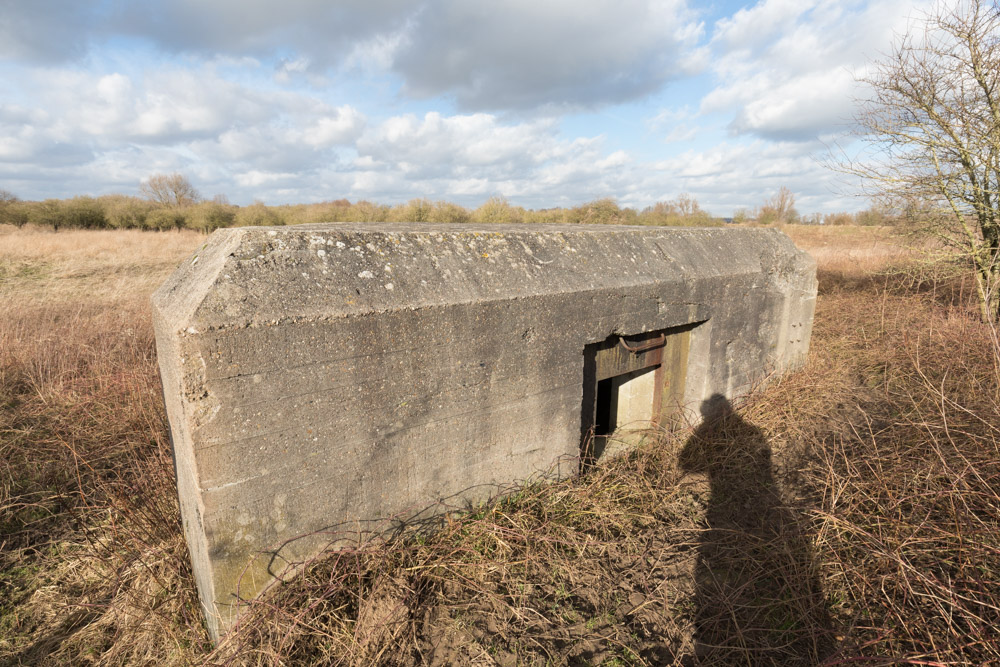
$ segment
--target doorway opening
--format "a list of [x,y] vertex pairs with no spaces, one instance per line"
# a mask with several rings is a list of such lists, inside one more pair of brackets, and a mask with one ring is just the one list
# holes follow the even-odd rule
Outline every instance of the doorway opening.
[[627,447],[637,434],[660,428],[670,429],[675,426],[683,397],[690,333],[698,323],[626,337],[613,335],[602,341],[584,347],[584,384],[581,426],[581,467],[585,471],[604,457],[615,455]]
[[614,431],[616,425],[612,414],[613,402],[612,392],[613,388],[611,378],[598,381],[597,388],[594,429],[595,436],[606,436]]

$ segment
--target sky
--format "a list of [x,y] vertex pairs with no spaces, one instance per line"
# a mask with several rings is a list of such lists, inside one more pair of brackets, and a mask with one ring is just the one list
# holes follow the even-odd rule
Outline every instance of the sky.
[[802,214],[866,209],[858,185],[825,166],[834,146],[850,145],[855,104],[868,93],[858,79],[930,5],[922,0],[763,0],[759,2],[672,0],[134,0],[0,0],[0,187],[28,200],[114,193],[138,194],[140,181],[155,173],[183,173],[206,198],[224,194],[232,203],[308,203],[343,198],[394,204],[420,197],[475,207],[495,195],[527,208],[571,206],[608,196],[637,209],[687,193],[715,216],[758,205],[784,187],[791,189]]

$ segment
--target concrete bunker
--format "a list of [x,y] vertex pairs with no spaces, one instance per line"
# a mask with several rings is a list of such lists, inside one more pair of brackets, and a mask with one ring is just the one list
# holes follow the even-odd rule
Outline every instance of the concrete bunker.
[[525,480],[570,475],[609,452],[610,435],[643,426],[671,427],[713,393],[735,398],[764,376],[800,365],[808,348],[816,292],[815,263],[777,230],[733,228],[696,229],[571,225],[358,224],[220,229],[153,294],[157,350],[175,460],[181,514],[203,609],[214,639],[231,627],[244,601],[322,551],[430,514],[472,505]]

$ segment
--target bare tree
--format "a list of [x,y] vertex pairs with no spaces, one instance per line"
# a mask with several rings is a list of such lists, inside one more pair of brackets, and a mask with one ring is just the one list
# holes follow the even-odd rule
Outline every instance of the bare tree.
[[777,193],[768,199],[759,209],[754,216],[760,224],[784,224],[797,222],[800,217],[795,207],[795,196],[789,188],[782,186]]
[[856,120],[869,150],[845,166],[848,171],[865,177],[876,195],[901,204],[898,208],[918,211],[920,225],[968,261],[975,272],[983,317],[987,322],[1000,320],[1000,144],[1000,9],[994,0],[958,0],[953,4],[941,4],[900,39],[862,81],[871,86],[872,96],[860,105]]
[[140,184],[140,193],[148,199],[159,204],[170,206],[186,206],[198,202],[201,198],[199,193],[186,177],[179,173],[171,174],[154,174]]

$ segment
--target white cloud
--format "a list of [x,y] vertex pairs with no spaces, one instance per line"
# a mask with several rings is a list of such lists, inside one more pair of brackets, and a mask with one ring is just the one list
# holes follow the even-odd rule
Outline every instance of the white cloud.
[[422,171],[446,169],[458,166],[483,168],[514,163],[530,164],[546,160],[558,147],[555,137],[556,125],[550,119],[503,126],[494,115],[484,114],[445,116],[437,112],[429,112],[421,119],[411,114],[389,118],[358,141],[358,153],[378,161],[409,165]]
[[239,173],[235,174],[236,183],[241,187],[248,188],[258,188],[264,185],[271,185],[282,182],[288,183],[293,182],[297,177],[295,173],[283,173],[267,172],[254,169],[243,173]]
[[[366,122],[364,115],[350,105],[333,107],[315,98],[296,93],[255,89],[220,78],[209,70],[154,71],[138,82],[118,72],[101,76],[75,70],[62,70],[38,73],[38,81],[45,80],[38,108],[4,107],[12,110],[5,115],[0,112],[0,122],[15,122],[59,141],[92,141],[97,145],[108,145],[124,140],[141,143],[160,144],[205,140],[217,143],[230,158],[253,154],[257,143],[262,150],[267,143],[272,151],[290,143],[316,149],[352,143],[360,134]],[[46,109],[60,110],[58,115]]]
[[671,199],[682,193],[689,193],[716,215],[730,215],[738,208],[751,208],[762,203],[781,187],[788,187],[796,196],[798,210],[805,213],[821,210],[852,210],[864,207],[864,203],[851,196],[853,185],[844,183],[839,176],[823,166],[816,157],[819,147],[816,143],[794,142],[778,142],[756,139],[751,141],[725,142],[703,150],[691,150],[650,165],[637,175],[636,190],[644,195],[637,203],[645,205],[657,199]]
[[763,0],[752,8],[744,9],[716,24],[711,43],[718,54],[712,68],[720,84],[702,99],[702,113],[733,112],[732,131],[737,134],[753,134],[771,139],[810,141],[821,135],[848,129],[854,108],[854,99],[866,94],[855,80],[855,73],[863,73],[867,60],[878,56],[877,50],[887,48],[895,34],[903,30],[916,9],[912,0],[875,0],[865,5],[858,0]]
[[779,140],[786,139],[812,140],[822,133],[844,131],[852,125],[851,117],[854,111],[854,99],[859,93],[855,79],[851,73],[841,68],[815,72],[780,83],[772,81],[767,77],[747,83],[745,90],[754,89],[758,83],[766,89],[755,95],[746,94],[744,104],[730,126],[737,134],[752,133]]
[[716,24],[713,41],[724,44],[730,49],[736,51],[747,51],[769,44],[795,24],[799,18],[817,4],[817,0],[763,0],[755,6],[741,9],[732,16],[721,20]]
[[550,206],[560,202],[574,203],[617,194],[615,189],[635,165],[625,151],[606,151],[601,137],[567,139],[560,137],[557,123],[551,120],[535,120],[506,125],[490,113],[447,116],[432,111],[421,118],[411,115],[393,117],[368,130],[357,143],[358,158],[352,165],[358,171],[353,175],[352,190],[357,196],[397,201],[419,196],[447,199],[470,205],[476,205],[491,194],[502,193],[523,206]]
[[396,55],[392,67],[404,77],[404,91],[419,98],[449,94],[465,109],[528,109],[550,105],[591,106],[640,98],[660,89],[672,79],[689,73],[688,53],[696,47],[702,31],[681,0],[595,0],[583,4],[574,0],[513,0],[500,5],[456,0],[426,4]]
[[321,115],[304,129],[300,135],[302,143],[315,148],[323,148],[338,145],[350,144],[359,137],[366,123],[365,116],[349,105],[343,105],[334,109],[320,111]]
[[0,163],[5,162],[15,163],[32,159],[35,155],[44,151],[48,142],[43,133],[39,131],[38,127],[48,125],[52,122],[48,113],[39,109],[32,109],[14,105],[0,105]]
[[212,136],[234,125],[260,123],[273,114],[273,97],[217,77],[209,71],[185,70],[154,71],[138,82],[120,73],[96,75],[76,69],[36,72],[36,81],[43,87],[37,103],[60,112],[48,130],[62,141],[80,141],[88,137],[100,143],[127,140],[161,143]]
[[120,36],[141,39],[168,53],[185,53],[209,61],[249,59],[274,63],[274,80],[286,85],[305,75],[315,85],[326,85],[329,75],[354,69],[392,71],[401,77],[403,93],[419,98],[448,95],[467,111],[601,106],[641,98],[662,89],[667,83],[705,66],[707,51],[698,48],[705,30],[684,0],[545,0],[509,0],[501,4],[450,0],[411,2],[404,0],[286,0],[280,3],[240,0],[150,0],[140,3],[91,4],[58,0],[60,11],[35,10],[43,3],[7,1],[1,21],[0,55],[35,62],[51,62],[80,56],[86,48]]
[[[514,0],[494,5],[458,0],[284,0],[151,0],[141,3],[0,0],[0,76],[6,85],[0,108],[0,185],[27,197],[134,190],[140,179],[158,171],[184,171],[205,194],[227,193],[235,203],[260,198],[271,203],[362,197],[392,203],[423,195],[473,205],[498,192],[525,206],[573,205],[609,195],[639,207],[689,191],[714,213],[758,202],[784,184],[800,194],[800,202],[840,201],[827,192],[832,177],[809,157],[820,148],[816,138],[836,131],[850,115],[854,70],[882,49],[914,10],[910,0],[764,0],[712,25],[709,43],[689,0]],[[713,77],[671,86],[675,79],[696,76],[706,67]],[[608,105],[621,105],[608,114],[573,113]],[[722,139],[728,122],[729,141],[711,149],[714,134]],[[671,109],[644,108],[647,99]]]
[[[71,69],[34,71],[34,105],[0,105],[0,163],[20,166],[13,182],[27,182],[29,193],[50,169],[73,169],[96,179],[84,192],[132,191],[140,179],[159,171],[183,171],[218,183],[217,191],[233,191],[221,182],[227,180],[242,188],[271,187],[295,173],[305,173],[339,163],[338,151],[351,148],[365,127],[366,117],[351,105],[332,106],[319,99],[300,93],[257,89],[219,77],[211,68],[157,71],[135,80],[122,73],[95,74]],[[63,175],[52,182],[61,189],[69,187]],[[11,172],[0,169],[0,176]]]

